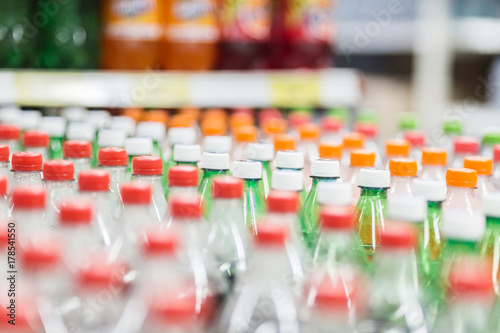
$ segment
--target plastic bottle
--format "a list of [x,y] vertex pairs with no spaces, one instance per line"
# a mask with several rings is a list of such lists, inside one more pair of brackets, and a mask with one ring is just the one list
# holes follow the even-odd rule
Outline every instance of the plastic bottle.
[[101,129],[98,131],[97,142],[99,148],[124,148],[126,136],[126,132],[119,130]]
[[124,131],[127,135],[127,137],[131,137],[135,134],[136,124],[134,118],[128,116],[122,115],[120,116],[115,116],[111,117],[110,129],[119,130]]
[[304,154],[304,163],[305,187],[310,188],[312,183],[311,178],[307,175],[310,175],[311,171],[311,167],[312,161],[316,160],[319,156],[318,149],[317,145],[320,138],[320,129],[318,125],[309,123],[311,124],[303,124],[299,129],[300,141],[296,149]]
[[194,144],[178,144],[174,146],[173,153],[173,159],[176,165],[190,165],[198,168],[198,164],[201,159],[201,149],[200,145]]
[[352,150],[363,149],[365,139],[363,135],[359,133],[349,133],[343,137],[343,152],[341,161],[340,166],[341,172],[341,179],[344,180],[349,179],[350,173],[350,157]]
[[201,167],[203,174],[198,191],[201,200],[204,207],[204,215],[206,219],[210,216],[212,208],[212,203],[213,183],[216,178],[226,175],[229,175],[230,163],[230,158],[228,153],[215,153],[203,152],[201,160]]
[[498,188],[500,188],[500,145],[496,145],[494,148],[494,153],[493,158],[494,166],[492,180],[494,185]]
[[489,158],[478,156],[469,156],[464,159],[464,168],[475,170],[477,173],[477,188],[475,191],[475,196],[480,199],[488,194],[493,192],[497,192],[499,189],[495,187],[492,181],[493,163],[491,158]]
[[9,148],[10,156],[10,160],[12,160],[12,155],[17,152],[19,151],[19,147],[18,143],[20,136],[20,129],[17,127],[12,125],[4,124],[0,124],[0,144],[4,144],[8,146]]
[[154,69],[158,67],[160,47],[159,43],[162,35],[161,16],[162,9],[161,2],[154,0],[153,1],[141,0],[132,3],[124,0],[106,0],[104,10],[104,35],[102,47],[101,66],[104,69],[139,70]]
[[84,141],[69,140],[64,143],[64,158],[69,161],[73,162],[74,167],[75,171],[75,176],[78,177],[79,173],[83,171],[91,169],[91,158],[92,148],[90,142]]
[[326,141],[323,141],[318,144],[318,148],[319,158],[332,160],[340,162],[342,155],[342,149],[343,151],[342,143]]
[[170,152],[165,151],[163,156],[164,164],[164,171],[163,169],[164,176],[163,181],[163,185],[166,190],[167,187],[167,177],[169,168],[175,165],[175,163],[173,160],[173,149],[176,144],[195,144],[196,140],[196,132],[194,128],[188,127],[173,127],[168,130],[168,142],[170,146]]
[[[9,215],[9,208],[7,195],[8,191],[8,180],[6,176],[2,175],[0,175],[0,219],[2,219],[6,220]],[[3,224],[0,224],[0,228],[1,226],[3,229]]]
[[386,141],[385,146],[385,154],[384,167],[387,168],[389,167],[389,160],[396,158],[408,158],[410,151],[410,146],[409,142],[403,139],[391,139]]
[[42,177],[42,168],[43,160],[41,154],[37,153],[27,152],[19,152],[13,154],[11,159],[12,169],[12,188],[17,187],[43,186]]
[[421,161],[422,159],[422,150],[426,143],[426,134],[421,131],[412,130],[414,131],[406,131],[404,134],[404,139],[409,142],[411,147],[409,157],[417,161],[419,173],[420,175],[422,167]]
[[[166,136],[166,129],[164,124],[159,122],[142,121],[138,124],[136,130],[136,137],[143,137],[152,139],[153,143],[153,150],[152,155],[163,157],[163,151],[162,146]],[[169,139],[172,146],[178,143],[193,143],[191,142],[172,142],[171,136],[169,133]]]
[[483,208],[486,218],[486,230],[480,245],[480,255],[488,260],[492,265],[492,280],[495,293],[498,295],[500,294],[500,278],[498,275],[498,271],[500,267],[500,257],[499,255],[500,249],[498,245],[500,241],[500,193],[492,193],[484,197],[482,201]]
[[459,168],[463,167],[463,161],[466,156],[474,155],[478,155],[479,151],[479,141],[474,137],[467,137],[461,136],[455,138],[453,144],[453,159],[449,162],[451,162],[450,167],[455,168]]
[[420,175],[420,178],[425,179],[445,180],[446,175],[447,155],[446,150],[438,148],[423,148],[422,151],[422,159],[421,161],[422,167]]
[[344,179],[344,181],[350,183],[352,187],[351,195],[352,201],[351,205],[355,206],[359,199],[361,192],[359,188],[359,173],[362,168],[373,168],[375,165],[376,156],[374,152],[366,150],[361,149],[357,150],[353,150],[350,155],[350,169],[351,171],[348,179]]
[[50,221],[44,218],[46,203],[46,192],[44,188],[40,186],[33,186],[29,188],[18,187],[13,189],[11,194],[12,214],[14,220],[16,224],[16,236],[22,247],[30,237],[39,235],[40,234],[45,234],[49,231],[51,226]]
[[8,145],[0,144],[0,175],[3,175],[7,177],[8,181],[8,192],[10,192],[10,189],[12,185],[12,175],[10,163],[9,158],[10,154],[9,153],[9,149]]
[[302,206],[306,199],[306,194],[304,190],[303,183],[303,174],[301,170],[285,169],[275,169],[272,174],[271,190],[288,191],[295,192],[299,197],[299,207],[303,207]]
[[359,122],[355,126],[355,132],[360,133],[365,137],[364,149],[374,152],[376,157],[375,163],[375,167],[379,168],[383,167],[382,159],[381,155],[379,151],[378,138],[378,127],[376,123]]
[[454,139],[462,135],[462,122],[454,119],[448,119],[443,122],[443,135],[441,139],[440,137],[439,143],[439,147],[444,148],[448,153],[452,152]]
[[167,201],[164,195],[164,190],[162,186],[162,175],[163,166],[161,158],[157,156],[136,156],[132,162],[132,168],[133,172],[132,176],[133,180],[145,182],[151,184],[152,192],[150,210],[150,214],[157,220],[163,220],[167,210]]
[[324,116],[321,120],[321,125],[322,131],[321,142],[342,143],[342,121],[337,118],[329,116]]
[[257,137],[258,133],[256,126],[242,126],[235,129],[234,135],[235,143],[233,148],[232,157],[234,161],[239,160],[243,160],[247,159],[247,154],[248,148],[247,148],[249,144],[257,141]]
[[99,228],[99,239],[101,243],[107,247],[110,247],[115,238],[114,231],[115,221],[112,214],[113,212],[109,202],[110,190],[110,176],[105,170],[84,170],[86,171],[81,171],[78,177],[78,184],[79,192],[82,196],[82,197],[91,202],[94,208],[93,215],[93,219]]
[[130,180],[132,176],[132,165],[133,159],[137,156],[148,156],[152,155],[153,149],[153,141],[149,138],[127,138],[125,141],[125,149],[127,153],[128,159],[127,180]]
[[49,161],[49,153],[48,149],[49,143],[49,137],[47,133],[39,131],[33,130],[29,130],[31,131],[26,131],[23,135],[23,145],[24,151],[34,152],[35,153],[39,153],[42,155],[43,161]]
[[381,170],[370,168],[364,168],[360,170],[358,182],[361,192],[360,198],[355,209],[355,221],[356,229],[361,240],[362,246],[366,253],[370,260],[380,245],[381,235],[385,229],[385,218],[386,192],[390,185],[390,174],[388,170]]
[[61,202],[75,196],[75,180],[73,163],[69,161],[59,160],[45,162],[43,166],[43,178],[48,197],[46,216],[51,223],[55,223],[57,217],[59,213],[59,207]]
[[50,159],[63,159],[63,142],[65,135],[66,125],[66,121],[63,117],[49,116],[51,117],[46,116],[41,119],[39,129],[49,135],[49,153]]
[[126,180],[126,174],[128,166],[127,160],[128,160],[125,149],[119,148],[101,148],[98,154],[99,168],[106,171],[110,177],[110,189],[109,202],[112,213],[113,219],[117,218],[123,208],[123,204],[120,192],[120,187]]
[[354,207],[352,204],[352,187],[350,183],[340,182],[325,182],[318,184],[317,195],[317,200],[318,204],[322,207],[336,206],[347,207],[353,209]]
[[193,195],[197,194],[198,188],[198,184],[199,174],[198,169],[192,166],[184,165],[176,166],[169,169],[168,180],[168,200],[173,197],[177,195]]
[[262,174],[264,189],[264,195],[266,199],[270,191],[271,185],[272,170],[271,169],[271,163],[274,157],[274,149],[272,143],[250,143],[247,147],[247,156],[249,160],[258,161],[262,163]]
[[390,188],[387,193],[388,197],[399,194],[403,194],[410,195],[412,194],[411,188],[413,180],[417,177],[417,163],[415,160],[407,158],[396,158],[389,161],[389,169],[391,176],[391,183]]
[[500,129],[496,128],[488,131],[483,135],[482,139],[481,156],[489,158],[493,158],[493,147],[496,145],[500,144]]
[[231,151],[232,141],[231,143],[231,138],[227,136],[206,136],[203,141],[203,150],[204,152],[215,153],[230,153]]

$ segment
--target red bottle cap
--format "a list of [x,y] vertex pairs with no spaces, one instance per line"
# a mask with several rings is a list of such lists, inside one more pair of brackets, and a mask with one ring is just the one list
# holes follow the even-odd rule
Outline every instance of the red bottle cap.
[[357,123],[355,127],[355,132],[357,132],[362,134],[366,137],[370,138],[374,138],[377,136],[378,132],[378,128],[375,124],[369,123]]
[[200,198],[197,196],[176,196],[170,199],[170,208],[172,217],[177,218],[184,218],[195,219],[201,217],[201,207]]
[[261,224],[257,225],[257,232],[255,238],[256,243],[260,246],[266,246],[280,247],[284,246],[288,238],[289,231],[287,227],[283,225],[279,224],[275,224],[271,222],[267,221],[263,221]]
[[452,295],[456,296],[461,295],[489,295],[494,296],[494,289],[491,277],[492,275],[492,271],[490,265],[485,261],[479,259],[475,259],[470,258],[459,261],[452,265],[448,278],[449,284],[449,288],[448,292]]
[[191,166],[184,166],[175,166],[170,168],[168,172],[168,186],[197,186],[198,182],[198,168]]
[[144,253],[148,255],[150,254],[157,255],[161,254],[166,255],[174,255],[179,245],[179,239],[177,234],[171,231],[159,231],[155,229],[147,231],[146,239],[143,243],[143,249]]
[[472,137],[465,137],[461,136],[463,137],[458,137],[454,139],[454,153],[457,154],[477,154],[479,151],[479,142],[476,138]]
[[406,131],[404,135],[404,139],[410,142],[411,146],[418,147],[422,147],[425,145],[426,137],[424,132],[419,131],[415,131],[411,130],[413,131]]
[[90,264],[83,267],[78,271],[77,276],[77,280],[80,285],[85,287],[96,288],[105,288],[109,287],[113,283],[117,283],[122,284],[118,281],[120,281],[119,267],[118,265],[106,262],[104,259],[99,258],[91,260]]
[[326,132],[332,132],[339,131],[342,127],[342,123],[339,119],[331,117],[324,117],[321,121],[321,125],[323,130]]
[[10,155],[10,151],[8,146],[3,144],[0,144],[0,162],[8,162],[9,160]]
[[110,184],[110,178],[108,172],[101,170],[86,170],[79,173],[78,181],[79,191],[108,191]]
[[133,175],[162,175],[163,171],[163,163],[160,157],[156,156],[138,156],[133,159],[132,165],[133,163]]
[[143,182],[129,182],[131,183],[126,183],[121,186],[121,193],[122,199],[125,204],[150,204],[151,200],[152,193],[152,189],[150,184]]
[[33,130],[31,131],[26,131],[23,136],[23,143],[24,147],[47,147],[49,144],[49,137],[47,133],[41,131]]
[[43,159],[41,154],[32,152],[19,152],[13,154],[12,159],[12,171],[42,171]]
[[320,221],[322,229],[333,229],[352,230],[354,225],[354,217],[353,210],[348,207],[324,207],[320,213]]
[[[197,311],[197,301],[195,296],[188,292],[187,294],[181,290],[178,294],[168,295],[155,295],[151,303],[151,312],[160,319],[172,324],[179,324],[182,326],[190,323],[196,320],[197,316],[201,315]],[[207,312],[207,305],[210,310],[210,304],[202,304],[202,315]]]
[[387,224],[385,230],[381,234],[381,248],[400,249],[410,249],[414,248],[417,242],[417,234],[416,229],[412,226],[400,224]]
[[67,181],[74,180],[74,166],[72,162],[63,160],[51,160],[53,161],[48,161],[44,163],[43,168],[43,176],[44,180],[55,181]]
[[86,224],[90,225],[92,220],[92,204],[88,202],[79,200],[74,200],[72,201],[63,202],[59,207],[60,212],[59,215],[59,222],[65,225]]
[[45,208],[46,204],[46,193],[44,187],[30,187],[26,188],[22,187],[12,189],[12,202],[14,206],[14,209],[41,209]]
[[294,192],[273,190],[268,194],[267,200],[268,212],[281,213],[297,213],[299,204],[298,195]]
[[0,175],[0,196],[5,196],[7,192],[7,177],[3,175]]
[[20,252],[21,256],[21,261],[24,269],[31,270],[45,270],[53,267],[58,264],[61,256],[61,250],[58,242],[51,238],[44,238],[29,242],[24,246]]
[[333,280],[328,276],[321,281],[317,288],[316,296],[314,302],[314,306],[319,309],[339,311],[348,310],[349,308],[349,301],[352,296],[353,291],[346,287],[345,282],[341,278]]
[[242,198],[243,194],[243,182],[241,179],[229,176],[221,176],[223,177],[218,177],[213,180],[213,198],[225,198],[229,199],[236,198]]
[[495,145],[493,149],[493,161],[496,163],[500,162],[500,145]]
[[73,140],[71,141],[66,141],[64,145],[64,154],[65,158],[90,158],[92,149],[91,146],[90,142],[84,141]]
[[0,140],[18,140],[20,136],[20,129],[17,127],[12,125],[4,124],[0,124]]
[[104,166],[122,166],[127,165],[127,154],[125,149],[119,148],[104,148],[100,149],[98,155],[99,165]]

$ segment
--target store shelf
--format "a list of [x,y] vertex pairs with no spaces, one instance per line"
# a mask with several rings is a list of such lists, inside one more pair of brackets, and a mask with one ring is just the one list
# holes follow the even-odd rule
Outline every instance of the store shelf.
[[362,93],[361,75],[357,70],[343,69],[324,69],[326,70],[227,72],[163,72],[159,71],[139,72],[71,72],[49,71],[0,71],[0,104],[14,104],[45,107],[67,106],[110,107],[175,107],[188,105],[202,107],[210,107],[214,106],[231,107],[250,105],[256,107],[272,106],[287,107],[311,105],[318,106],[355,106],[360,102]]

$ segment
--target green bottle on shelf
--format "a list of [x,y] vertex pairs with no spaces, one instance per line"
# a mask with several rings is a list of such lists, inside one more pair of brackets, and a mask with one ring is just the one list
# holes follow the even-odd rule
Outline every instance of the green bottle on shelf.
[[213,182],[215,178],[226,175],[229,175],[230,161],[229,153],[213,153],[205,152],[202,154],[201,161],[202,177],[198,192],[200,194],[200,198],[204,208],[204,215],[206,219],[211,215],[213,195]]
[[[486,216],[486,231],[480,246],[480,254],[481,256],[490,260],[492,264],[492,271],[497,273],[500,268],[500,193],[491,193],[483,198],[483,210]],[[494,289],[496,294],[500,295],[500,274],[494,274],[493,281]]]
[[263,173],[264,196],[267,198],[271,188],[271,181],[272,177],[271,162],[274,157],[274,148],[272,143],[250,143],[247,147],[247,156],[249,160],[258,161],[262,163]]
[[63,151],[64,139],[66,127],[66,120],[62,117],[47,117],[42,117],[40,124],[40,130],[48,134],[49,136],[49,143],[48,150],[50,159],[63,159]]
[[125,149],[127,153],[128,157],[128,167],[126,177],[127,181],[132,181],[132,163],[134,158],[138,156],[151,156],[153,151],[153,141],[149,138],[126,138],[125,141]]

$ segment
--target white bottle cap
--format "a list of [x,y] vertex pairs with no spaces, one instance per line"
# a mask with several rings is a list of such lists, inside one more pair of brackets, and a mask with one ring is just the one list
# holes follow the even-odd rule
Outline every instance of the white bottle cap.
[[274,157],[274,149],[273,144],[269,143],[249,143],[247,147],[247,156],[250,160],[263,161],[271,161]]
[[414,179],[412,186],[412,193],[423,196],[428,201],[444,201],[447,191],[446,183],[445,181],[429,179]]
[[480,211],[475,211],[473,215],[469,210],[461,208],[449,208],[442,211],[442,224],[441,233],[444,239],[450,239],[472,241],[478,241],[483,238],[486,226],[484,217]]
[[312,161],[311,166],[311,176],[316,177],[332,178],[336,177],[340,177],[340,169],[339,162],[331,160],[323,159],[317,159]]
[[173,127],[175,128],[170,128],[168,131],[168,138],[170,145],[183,144],[194,144],[196,140],[196,133],[194,129],[190,127]]
[[235,161],[232,167],[232,175],[237,178],[248,179],[262,179],[262,166],[261,162],[256,161],[244,160]]
[[68,124],[66,136],[68,140],[80,140],[92,142],[94,140],[95,130],[92,124],[88,123],[80,122],[73,122]]
[[18,127],[22,130],[32,130],[37,129],[42,118],[42,114],[40,111],[36,110],[24,110],[26,111],[21,111],[21,112],[16,120],[16,123]]
[[110,129],[122,130],[126,132],[128,136],[134,136],[136,124],[134,119],[130,117],[126,116],[115,116],[111,118],[111,122]]
[[104,110],[93,110],[88,112],[88,121],[93,124],[96,128],[100,129],[102,128],[106,128],[110,126],[111,116],[108,111]]
[[201,149],[199,145],[191,144],[178,144],[174,146],[173,153],[173,160],[177,162],[199,162],[201,159]]
[[422,222],[425,220],[427,212],[427,203],[426,199],[422,196],[416,195],[412,196],[411,195],[400,195],[391,195],[388,199],[387,210],[387,214],[388,218],[395,221],[410,222]]
[[218,153],[229,153],[231,150],[232,143],[231,142],[231,138],[227,136],[208,136],[204,138],[203,143],[203,151],[207,152]]
[[372,168],[362,168],[359,173],[359,177],[358,182],[359,186],[363,187],[374,188],[390,188],[390,174],[389,170],[385,170]]
[[119,130],[103,129],[99,131],[98,136],[98,146],[101,147],[124,147],[126,136],[126,132]]
[[303,152],[295,151],[278,151],[276,155],[276,167],[284,169],[304,169],[304,156]]
[[230,158],[228,153],[221,153],[203,152],[201,159],[201,169],[220,170],[230,170]]
[[483,210],[486,216],[489,217],[500,218],[500,192],[495,192],[497,193],[489,193],[483,197],[482,202],[483,206]]
[[303,172],[299,170],[289,170],[277,169],[273,171],[272,176],[271,188],[275,190],[294,191],[302,191],[303,187]]
[[136,132],[136,137],[145,137],[150,138],[154,141],[160,142],[160,141],[164,140],[166,133],[166,128],[164,124],[159,122],[145,121],[147,122],[141,122],[137,125]]
[[128,156],[132,156],[147,155],[151,155],[153,151],[153,142],[151,138],[126,138],[124,146]]
[[21,112],[22,112],[20,108],[16,106],[8,106],[6,107],[2,107],[0,110],[0,121],[1,123],[12,124],[17,124],[17,120],[19,117]]
[[329,181],[327,182],[319,182],[317,190],[317,201],[320,205],[335,206],[346,206],[351,204],[352,200],[352,183],[333,181]]
[[51,137],[63,137],[66,129],[66,119],[62,117],[52,116],[48,117],[43,117],[40,123],[39,127],[41,131],[45,132]]
[[62,116],[68,120],[68,122],[82,122],[87,120],[88,112],[89,111],[85,108],[81,107],[66,107],[61,111]]

